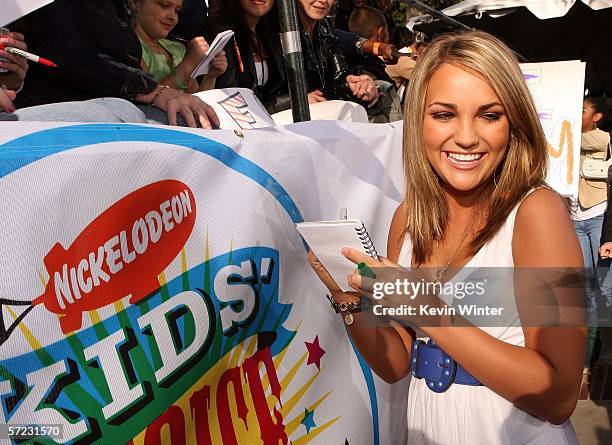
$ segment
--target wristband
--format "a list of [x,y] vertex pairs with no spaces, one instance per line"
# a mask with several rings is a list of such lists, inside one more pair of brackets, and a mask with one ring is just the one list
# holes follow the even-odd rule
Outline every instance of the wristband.
[[330,301],[332,307],[336,313],[343,313],[342,317],[345,324],[348,326],[352,325],[354,321],[354,316],[352,314],[362,312],[368,310],[372,307],[372,303],[366,298],[362,297],[361,296],[359,301],[343,302],[336,302],[332,295],[326,294],[326,298]]
[[20,85],[15,91],[16,94],[18,94],[23,90],[25,82],[25,78],[24,80],[22,80]]
[[373,46],[373,54],[377,56],[379,55],[379,48],[381,44],[381,42],[375,42]]

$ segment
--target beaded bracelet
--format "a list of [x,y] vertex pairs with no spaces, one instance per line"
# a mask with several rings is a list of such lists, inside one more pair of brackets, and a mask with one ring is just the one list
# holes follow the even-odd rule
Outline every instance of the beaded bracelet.
[[361,312],[361,301],[341,302],[336,302],[332,295],[326,294],[325,296],[329,301],[332,307],[336,313],[345,312]]

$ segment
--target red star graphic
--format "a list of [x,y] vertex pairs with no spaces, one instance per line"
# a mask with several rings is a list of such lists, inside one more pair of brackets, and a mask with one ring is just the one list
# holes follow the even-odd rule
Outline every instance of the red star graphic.
[[305,343],[309,354],[307,362],[307,366],[308,365],[315,363],[317,367],[320,371],[320,363],[322,356],[327,352],[320,347],[319,343],[318,334],[312,343],[306,342]]

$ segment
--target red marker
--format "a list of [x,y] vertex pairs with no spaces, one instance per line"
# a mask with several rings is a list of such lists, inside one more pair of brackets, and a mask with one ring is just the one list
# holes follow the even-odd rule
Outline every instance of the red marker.
[[245,71],[239,48],[237,43],[235,39],[234,40],[234,48],[237,58],[239,64],[239,68],[241,73],[245,72]]
[[0,49],[4,50],[10,54],[12,54],[43,65],[51,67],[58,67],[55,63],[49,60],[28,52],[22,50],[17,48],[11,47],[6,47],[0,43]]

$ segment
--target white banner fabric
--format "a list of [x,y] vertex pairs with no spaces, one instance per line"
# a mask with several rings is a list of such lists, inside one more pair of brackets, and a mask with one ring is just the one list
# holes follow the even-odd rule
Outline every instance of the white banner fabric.
[[393,212],[403,196],[401,161],[401,126],[313,122],[243,132],[209,131],[133,125],[70,125],[5,123],[0,138],[0,198],[6,209],[0,213],[0,303],[2,316],[0,330],[0,423],[57,426],[55,440],[36,438],[40,443],[219,444],[406,444],[407,380],[391,386],[381,382],[355,353],[340,318],[329,308],[324,288],[307,264],[304,245],[293,224],[302,220],[336,219],[345,205],[349,216],[364,220],[381,254],[386,252],[386,235]]

